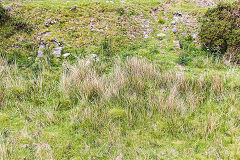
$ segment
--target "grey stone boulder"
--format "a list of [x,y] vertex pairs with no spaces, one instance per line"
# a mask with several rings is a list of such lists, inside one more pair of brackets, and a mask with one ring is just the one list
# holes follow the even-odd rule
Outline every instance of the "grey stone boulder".
[[72,6],[70,10],[73,11],[77,9],[77,6],[75,4],[73,7]]
[[61,55],[63,48],[64,47],[56,47],[53,52],[52,54],[54,55],[61,56]]
[[198,33],[195,33],[191,36],[195,39],[196,39],[198,35]]
[[43,57],[45,55],[43,54],[45,49],[46,49],[46,46],[42,43],[40,43],[40,46],[39,46],[37,58],[39,57]]
[[87,55],[86,58],[92,60],[97,61],[98,63],[99,59],[98,55],[94,54],[90,54],[92,55]]
[[177,29],[175,28],[173,28],[172,31],[173,33],[177,33]]
[[177,49],[181,49],[181,46],[179,41],[177,40],[173,41],[173,42]]
[[163,39],[166,37],[166,34],[162,33],[158,33],[160,34],[157,34],[157,38],[162,40]]
[[70,53],[67,53],[63,54],[63,57],[66,58],[72,54]]
[[51,25],[55,24],[56,23],[58,22],[55,20],[48,19],[45,23],[45,26],[48,27]]
[[171,25],[176,25],[176,21],[171,21]]

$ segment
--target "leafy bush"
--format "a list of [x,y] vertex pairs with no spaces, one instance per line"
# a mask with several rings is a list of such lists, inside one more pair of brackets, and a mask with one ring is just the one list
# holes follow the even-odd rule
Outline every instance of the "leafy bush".
[[14,17],[10,16],[8,10],[3,7],[1,3],[0,4],[0,25],[2,25],[8,21],[9,21],[11,25],[13,28],[14,29],[18,31],[22,30],[23,31],[28,32],[32,31],[32,26],[23,19],[24,18],[18,17]]
[[32,26],[23,19],[24,18],[18,17],[14,17],[13,19],[12,17],[11,23],[12,27],[16,30],[19,31],[23,31],[27,32],[27,33],[32,31]]
[[222,3],[220,3],[217,7],[209,9],[206,13],[200,20],[202,24],[201,26],[200,37],[202,44],[207,48],[213,53],[219,53],[219,55],[226,55],[232,58],[235,62],[240,61],[239,55],[240,55],[240,21],[240,2],[236,2],[232,4]]
[[1,3],[0,4],[0,25],[3,25],[9,18],[9,16],[8,11],[4,8],[3,7]]

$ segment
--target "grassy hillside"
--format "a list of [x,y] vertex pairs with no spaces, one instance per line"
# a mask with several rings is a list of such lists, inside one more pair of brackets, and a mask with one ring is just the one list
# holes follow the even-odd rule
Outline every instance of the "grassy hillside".
[[[9,18],[0,28],[0,159],[114,159],[118,160],[125,159],[240,159],[240,153],[240,107],[240,70],[238,66],[201,48],[197,35],[199,31],[199,24],[197,19],[202,16],[209,7],[214,7],[217,1],[187,1],[147,0],[141,1],[131,0],[115,1],[87,0],[77,1],[55,0],[30,1],[24,0],[15,1],[3,0],[3,5],[9,12]],[[62,48],[60,55],[51,54],[58,47]],[[41,46],[45,48],[42,51],[44,56],[38,56]]]

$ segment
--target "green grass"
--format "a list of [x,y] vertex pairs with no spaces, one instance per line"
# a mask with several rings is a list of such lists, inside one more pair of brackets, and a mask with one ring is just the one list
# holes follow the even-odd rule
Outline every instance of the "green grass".
[[147,159],[171,158],[188,159],[206,159],[210,158],[239,159],[239,115],[239,68],[226,69],[221,72],[211,71],[198,72],[194,71],[180,72],[176,69],[167,71],[160,67],[155,66],[145,60],[134,58],[128,58],[125,63],[118,61],[109,73],[102,72],[104,64],[99,64],[80,62],[73,66],[69,66],[68,71],[52,71],[44,67],[45,64],[40,65],[40,70],[37,74],[30,70],[24,73],[15,66],[7,66],[3,60],[0,66],[5,67],[1,71],[1,112],[0,116],[1,126],[1,152],[3,159],[46,159],[50,157],[54,159],[87,159],[91,158],[102,159],[111,159],[119,156],[125,159],[134,159],[138,158]]
[[[174,10],[195,16],[200,16],[207,8],[201,9],[197,7],[192,10],[187,10],[187,5],[195,6],[186,2],[184,7],[171,5],[166,12],[157,11],[154,17],[150,12],[154,8],[169,5],[165,0],[156,6],[156,1],[140,1],[130,0],[125,3],[107,3],[101,0],[100,4],[86,1],[71,1],[67,5],[65,1],[28,1],[20,2],[4,1],[5,6],[11,6],[13,10],[11,18],[20,17],[34,29],[29,33],[22,30],[17,30],[8,22],[0,27],[0,52],[2,56],[0,60],[0,159],[7,159],[132,159],[240,159],[240,140],[239,116],[240,96],[240,67],[218,57],[214,57],[208,52],[196,46],[192,41],[180,34],[175,35],[171,31],[166,31],[166,37],[159,39],[156,35],[169,25],[172,20]],[[38,35],[48,30],[53,34],[45,37],[45,43],[50,47],[45,52],[45,56],[36,60],[37,51],[40,41]],[[54,46],[53,41],[56,37],[65,46],[62,54],[72,52],[71,56],[66,59],[62,57],[57,58],[50,54]],[[141,20],[151,19],[149,27],[152,31],[147,39],[142,37],[144,29]],[[100,62],[88,61],[85,56],[93,53],[99,55]],[[110,29],[102,31],[90,31],[89,24],[95,28],[110,25]],[[50,18],[58,22],[47,27],[43,24]],[[181,49],[176,48],[172,40],[180,40]],[[190,32],[180,24],[179,28],[181,32]],[[78,5],[76,11],[69,10],[74,4]],[[164,23],[160,23],[156,18],[166,19]],[[133,38],[130,34],[137,34]]]

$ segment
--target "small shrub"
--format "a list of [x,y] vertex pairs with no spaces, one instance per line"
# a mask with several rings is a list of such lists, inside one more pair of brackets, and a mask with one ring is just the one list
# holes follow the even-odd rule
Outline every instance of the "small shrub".
[[32,30],[32,29],[31,25],[26,22],[25,21],[25,20],[19,17],[15,18],[12,18],[11,26],[16,30],[18,31],[22,31],[20,30],[27,32],[31,32]]
[[158,19],[158,23],[161,24],[165,24],[166,22],[166,20],[161,16],[159,16]]
[[57,110],[67,110],[71,108],[71,101],[68,99],[63,99],[65,100],[61,100],[58,105]]
[[22,30],[26,32],[30,32],[32,30],[32,26],[26,22],[23,18],[19,17],[11,17],[9,14],[8,10],[3,7],[1,3],[0,4],[0,25],[2,25],[6,23],[8,21],[9,21],[11,26],[12,26],[12,28],[18,31]]
[[0,124],[6,125],[7,124],[10,122],[10,117],[8,115],[0,113]]
[[221,56],[225,54],[226,53],[235,61],[240,61],[239,57],[240,51],[240,47],[239,49],[240,43],[240,26],[239,28],[240,20],[240,2],[237,2],[233,4],[225,4],[221,3],[216,7],[208,10],[204,16],[200,20],[201,24],[202,22],[201,29],[200,34],[199,34],[202,44],[207,48],[213,53],[214,53],[218,52]]
[[120,7],[121,8],[117,8],[117,13],[121,16],[123,16],[125,12],[124,8]]
[[2,4],[0,2],[0,25],[2,25],[9,19],[9,15],[7,9],[3,8]]
[[15,98],[14,97],[20,98],[20,99],[24,96],[25,92],[24,88],[16,86],[15,86],[11,88],[11,94],[10,92],[11,96],[11,97]]

